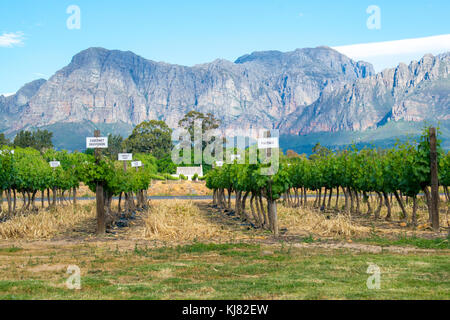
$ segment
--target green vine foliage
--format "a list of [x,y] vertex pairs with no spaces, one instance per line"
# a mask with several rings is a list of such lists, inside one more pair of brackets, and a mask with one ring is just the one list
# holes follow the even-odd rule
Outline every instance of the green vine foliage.
[[[272,176],[259,175],[261,164],[228,164],[210,171],[205,178],[207,187],[214,190],[227,189],[234,191],[252,192],[273,200],[279,199],[290,188],[304,188],[309,190],[328,189],[339,187],[349,188],[362,192],[381,192],[390,193],[398,191],[405,195],[413,197],[420,193],[424,188],[430,185],[430,153],[429,128],[425,128],[419,142],[413,142],[397,143],[393,148],[381,150],[374,148],[365,148],[359,151],[354,145],[347,149],[334,152],[325,152],[308,157],[281,158],[280,168],[276,174]],[[450,154],[444,152],[440,145],[441,141],[437,140],[440,184],[448,187],[450,183]]]
[[[15,190],[19,192],[25,192],[34,193],[48,189],[68,190],[79,187],[82,182],[88,186],[94,192],[98,183],[102,184],[109,195],[117,195],[123,192],[135,192],[149,188],[152,177],[156,174],[156,159],[150,155],[138,154],[134,156],[136,160],[142,161],[143,166],[137,170],[129,166],[129,170],[124,171],[122,162],[114,161],[102,156],[97,162],[94,156],[80,153],[69,153],[65,151],[48,150],[43,153],[30,148],[13,148],[3,147],[0,153],[0,190]],[[49,161],[59,161],[62,166],[55,168],[50,168]]]

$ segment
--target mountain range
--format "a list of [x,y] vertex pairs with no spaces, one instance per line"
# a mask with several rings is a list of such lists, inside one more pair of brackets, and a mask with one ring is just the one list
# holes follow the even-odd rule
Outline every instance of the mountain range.
[[[85,134],[79,130],[89,131],[93,127],[101,127],[107,131],[126,134],[134,125],[149,119],[165,120],[172,128],[189,111],[211,112],[228,128],[243,129],[254,127],[279,129],[281,134],[297,141],[314,134],[337,135],[368,132],[403,123],[408,123],[415,128],[424,121],[441,123],[446,127],[450,122],[450,52],[435,56],[426,54],[422,59],[376,73],[370,63],[353,60],[328,47],[299,49],[286,53],[275,51],[256,52],[238,58],[235,62],[216,60],[210,63],[189,67],[148,60],[133,53],[99,48],[90,48],[75,55],[69,65],[58,71],[48,80],[39,79],[25,85],[15,94],[7,97],[0,95],[0,131],[12,135],[20,129],[44,128],[57,129],[61,134],[60,146],[71,149],[73,143],[65,142],[74,130],[79,134]],[[82,136],[79,145],[84,141]]]

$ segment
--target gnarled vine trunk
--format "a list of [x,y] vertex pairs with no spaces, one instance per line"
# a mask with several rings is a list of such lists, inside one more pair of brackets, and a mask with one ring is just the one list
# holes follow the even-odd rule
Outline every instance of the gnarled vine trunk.
[[391,213],[391,206],[389,198],[387,193],[385,192],[383,192],[383,195],[385,200],[385,204],[387,208],[387,215],[385,219],[387,221],[391,221],[392,218]]

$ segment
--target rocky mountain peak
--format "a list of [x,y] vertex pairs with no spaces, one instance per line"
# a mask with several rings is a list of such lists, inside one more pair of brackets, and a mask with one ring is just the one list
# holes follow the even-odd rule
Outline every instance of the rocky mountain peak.
[[100,65],[102,65],[111,53],[111,51],[103,48],[92,47],[94,48],[89,48],[85,50],[84,50],[77,54],[72,58],[71,65],[76,66]]
[[25,106],[33,96],[35,96],[41,87],[45,84],[47,80],[43,79],[39,79],[26,84],[21,88],[13,95],[7,97],[1,96],[0,104],[0,108],[3,107],[3,111],[10,114],[14,114],[18,112],[20,108]]
[[306,48],[284,53],[279,51],[272,51],[254,52],[251,54],[242,56],[234,62],[238,64],[252,64],[259,67],[263,67],[268,69],[287,70],[294,68],[297,69],[303,69],[305,73],[318,72],[344,73],[346,75],[353,76],[354,78],[372,76],[375,72],[373,66],[369,63],[360,61],[356,62],[352,60],[333,49],[325,46],[314,48]]
[[70,64],[56,73],[48,81],[40,80],[25,86],[15,95],[7,98],[0,96],[0,129],[10,132],[32,126],[46,126],[59,123],[80,123],[84,121],[107,124],[122,123],[134,125],[149,119],[160,119],[175,127],[179,119],[190,110],[213,113],[225,126],[242,129],[254,126],[271,128],[276,127],[285,133],[296,134],[324,131],[363,130],[401,119],[416,121],[429,117],[448,118],[450,105],[449,98],[450,85],[448,78],[450,65],[448,53],[437,56],[426,55],[420,61],[400,65],[377,74],[370,63],[353,60],[328,47],[298,49],[290,52],[270,51],[256,52],[240,57],[234,62],[221,59],[191,67],[151,61],[129,52],[99,48],[89,48],[74,56]]

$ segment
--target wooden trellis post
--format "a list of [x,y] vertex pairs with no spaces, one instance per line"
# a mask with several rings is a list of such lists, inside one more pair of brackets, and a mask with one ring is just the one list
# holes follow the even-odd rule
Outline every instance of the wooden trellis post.
[[[102,235],[106,233],[106,225],[104,201],[104,193],[103,184],[99,182],[97,182],[96,189],[96,193],[97,215],[97,235]],[[99,148],[95,148],[95,157],[97,165],[100,163],[101,153],[101,149]],[[99,129],[94,131],[94,135],[95,139],[100,137],[100,133]]]
[[429,134],[430,136],[430,160],[431,182],[431,210],[432,226],[434,231],[439,231],[439,196],[440,198],[439,191],[438,168],[437,149],[437,145],[436,128],[430,128]]

